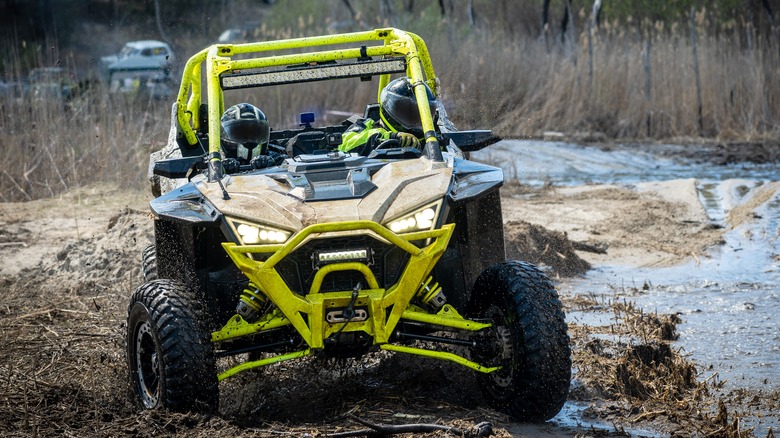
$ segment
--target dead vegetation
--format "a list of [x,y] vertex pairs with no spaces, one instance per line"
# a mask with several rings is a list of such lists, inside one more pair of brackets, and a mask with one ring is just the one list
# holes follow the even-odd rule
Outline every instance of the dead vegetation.
[[[742,426],[741,419],[745,415],[759,417],[777,408],[777,390],[764,400],[760,391],[747,391],[750,395],[724,391],[722,382],[714,372],[699,369],[669,340],[676,339],[676,325],[683,321],[678,315],[662,315],[644,312],[625,300],[613,301],[603,297],[587,297],[579,296],[566,303],[575,309],[611,314],[609,326],[592,326],[570,323],[577,380],[570,395],[571,399],[592,403],[584,414],[606,420],[620,421],[624,428],[638,427],[656,430],[675,436],[739,437],[754,436],[753,430]],[[739,407],[746,397],[752,400],[757,411],[749,412]]]

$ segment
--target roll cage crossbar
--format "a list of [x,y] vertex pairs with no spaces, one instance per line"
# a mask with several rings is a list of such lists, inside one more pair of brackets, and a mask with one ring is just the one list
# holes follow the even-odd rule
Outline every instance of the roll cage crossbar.
[[[210,46],[191,57],[184,67],[183,76],[177,99],[177,118],[180,130],[188,145],[195,146],[199,142],[196,132],[200,130],[203,91],[202,72],[205,63],[205,73],[209,136],[208,155],[211,162],[220,161],[220,118],[225,109],[223,90],[230,89],[276,85],[340,78],[380,76],[377,94],[388,84],[392,73],[405,73],[412,83],[419,108],[426,143],[424,152],[431,160],[442,161],[441,150],[435,134],[435,128],[424,84],[428,85],[434,93],[438,95],[438,83],[425,42],[418,35],[393,28],[384,28],[369,31],[242,44],[219,44]],[[302,49],[313,50],[302,53],[277,54],[281,51],[294,51]]]

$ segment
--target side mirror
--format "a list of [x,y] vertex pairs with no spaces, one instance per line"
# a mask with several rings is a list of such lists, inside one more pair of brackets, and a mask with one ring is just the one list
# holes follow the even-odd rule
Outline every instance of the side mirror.
[[458,131],[443,133],[443,138],[446,140],[450,140],[460,149],[465,152],[473,152],[478,151],[501,140],[502,139],[489,130],[471,130],[469,131]]
[[167,159],[155,161],[152,174],[174,179],[183,178],[190,178],[195,170],[206,169],[205,155],[201,155],[199,156]]

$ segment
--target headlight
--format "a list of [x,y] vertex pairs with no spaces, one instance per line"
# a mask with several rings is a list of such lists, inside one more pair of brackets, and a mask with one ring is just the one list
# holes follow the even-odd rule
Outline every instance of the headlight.
[[236,233],[243,244],[264,244],[283,243],[287,241],[291,235],[290,232],[272,227],[229,219],[228,222]]
[[413,213],[404,215],[387,223],[386,226],[395,233],[404,233],[429,230],[434,227],[440,206],[439,202],[428,205],[419,209]]

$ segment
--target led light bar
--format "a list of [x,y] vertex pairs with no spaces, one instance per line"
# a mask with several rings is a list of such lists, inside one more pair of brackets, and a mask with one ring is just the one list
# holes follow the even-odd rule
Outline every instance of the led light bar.
[[345,64],[304,66],[304,67],[270,71],[230,74],[221,76],[222,88],[226,90],[275,85],[309,82],[339,78],[362,77],[384,74],[406,72],[406,60],[402,58],[391,58]]
[[315,268],[329,263],[350,262],[362,262],[370,265],[372,254],[371,249],[365,248],[367,249],[359,249],[335,251],[318,251],[313,254],[312,257]]

